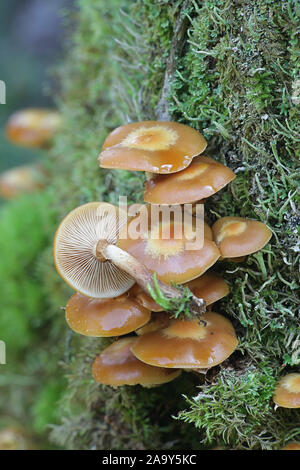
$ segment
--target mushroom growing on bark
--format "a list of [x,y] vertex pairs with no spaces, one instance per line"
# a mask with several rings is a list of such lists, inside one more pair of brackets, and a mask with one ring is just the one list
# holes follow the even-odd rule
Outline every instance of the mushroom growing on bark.
[[136,343],[137,337],[128,337],[120,339],[109,346],[95,359],[92,368],[93,378],[99,383],[116,387],[127,385],[135,385],[139,384],[145,387],[151,387],[166,383],[171,381],[180,375],[181,370],[171,371],[164,368],[148,365],[136,358],[131,351],[131,347]]
[[[149,287],[156,288],[152,273],[137,259],[116,245],[121,227],[125,224],[126,214],[111,204],[100,202],[93,202],[78,207],[66,216],[59,226],[54,239],[54,259],[57,271],[66,282],[76,291],[89,297],[100,298],[107,298],[116,297],[126,292],[136,281],[144,291],[149,293]],[[181,291],[160,281],[156,281],[164,297],[172,299],[180,299],[182,295]],[[205,309],[205,302],[193,295],[188,302],[192,313],[202,313]]]
[[76,332],[87,336],[102,337],[108,337],[124,335],[133,331],[145,325],[150,319],[150,311],[142,306],[138,302],[124,294],[116,298],[108,299],[96,299],[84,296],[76,292],[70,299],[67,304],[65,313],[67,322],[71,329]]
[[251,254],[263,248],[268,242],[272,236],[272,232],[266,225],[261,222],[239,217],[222,217],[216,221],[212,227],[212,229],[214,240],[218,247],[223,258],[233,258],[240,257]]
[[287,408],[300,408],[300,373],[290,373],[280,379],[279,383],[277,384],[273,398],[273,400],[277,406]]
[[153,366],[172,368],[194,369],[196,368],[201,369],[210,368],[221,363],[231,355],[236,348],[238,343],[233,326],[229,320],[219,314],[212,312],[208,312],[203,315],[203,320],[206,322],[206,326],[201,325],[197,320],[172,320],[168,326],[162,329],[139,336],[136,342],[132,345],[131,349],[134,355],[142,361]]
[[220,190],[235,178],[235,174],[227,167],[209,157],[204,156],[200,156],[193,159],[192,163],[185,169],[177,173],[170,175],[159,175],[154,178],[147,181],[145,187],[144,200],[149,203],[154,204],[171,204],[169,205],[183,204],[196,202],[208,197]]
[[117,169],[122,169],[136,171],[143,171],[152,173],[165,174],[177,172],[182,170],[189,166],[193,158],[201,153],[205,150],[207,144],[203,136],[194,129],[188,126],[174,122],[162,121],[146,121],[144,122],[132,123],[119,127],[109,134],[103,145],[102,151],[99,156],[100,166],[104,168]]
[[5,132],[8,139],[13,143],[21,146],[28,147],[41,148],[47,146],[50,140],[55,134],[61,125],[62,120],[61,116],[57,111],[49,109],[40,109],[30,108],[28,109],[21,110],[12,114],[7,123]]
[[194,295],[205,300],[207,306],[213,303],[226,296],[229,292],[229,286],[222,277],[215,273],[209,272],[200,277],[195,279],[191,281],[186,284],[188,288],[192,291]]

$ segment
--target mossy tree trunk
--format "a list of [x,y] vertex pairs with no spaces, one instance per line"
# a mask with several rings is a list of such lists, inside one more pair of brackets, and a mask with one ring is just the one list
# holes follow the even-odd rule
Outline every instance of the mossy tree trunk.
[[170,119],[188,124],[204,133],[209,142],[208,153],[234,170],[238,177],[230,186],[207,202],[206,213],[210,223],[220,216],[236,215],[258,219],[269,225],[274,234],[268,247],[241,264],[219,263],[218,268],[231,285],[231,294],[217,306],[218,311],[232,319],[239,336],[238,352],[206,378],[185,374],[182,379],[153,390],[126,387],[117,391],[96,385],[91,378],[91,362],[108,342],[73,336],[67,351],[66,369],[70,379],[70,387],[61,406],[64,422],[53,430],[53,440],[74,448],[198,448],[219,444],[238,449],[280,448],[286,441],[300,439],[300,411],[274,410],[272,395],[277,378],[288,370],[299,370],[300,331],[296,307],[296,264],[299,258],[297,245],[296,176],[299,145],[299,117],[300,95],[297,3],[292,1],[257,0],[157,1],[153,0],[127,1],[80,0],[76,31],[73,40],[73,46],[63,70],[62,110],[65,118],[65,128],[53,152],[53,204],[62,215],[77,204],[96,199],[117,202],[119,194],[126,195],[132,203],[142,201],[143,175],[122,171],[111,172],[98,169],[96,158],[104,138],[111,129],[128,121],[151,119]]

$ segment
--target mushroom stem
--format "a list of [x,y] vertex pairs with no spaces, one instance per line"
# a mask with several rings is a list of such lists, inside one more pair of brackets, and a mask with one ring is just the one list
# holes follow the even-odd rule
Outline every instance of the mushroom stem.
[[[105,258],[130,275],[145,292],[149,295],[149,286],[153,289],[155,289],[153,278],[153,274],[141,263],[134,257],[125,251],[114,245],[110,244],[104,240],[99,240],[96,247],[96,256],[101,261]],[[157,283],[163,295],[168,299],[180,299],[182,296],[181,290],[157,280]],[[190,312],[196,315],[202,315],[205,311],[206,304],[204,300],[193,295],[190,297],[190,304],[189,306]]]

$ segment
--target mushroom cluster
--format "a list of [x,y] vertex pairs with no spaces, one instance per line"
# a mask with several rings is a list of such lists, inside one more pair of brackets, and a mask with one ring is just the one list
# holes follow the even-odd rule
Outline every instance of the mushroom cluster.
[[[211,227],[203,221],[201,243],[191,245],[197,234],[197,204],[203,209],[205,200],[223,188],[235,178],[235,174],[228,168],[210,157],[202,155],[207,143],[201,134],[188,126],[173,122],[146,121],[122,126],[110,133],[99,156],[100,167],[104,168],[146,172],[146,178],[144,198],[145,204],[131,216],[127,211],[104,202],[91,202],[78,207],[66,216],[59,226],[54,239],[54,259],[58,273],[76,292],[67,303],[65,311],[67,322],[71,329],[83,335],[98,337],[118,337],[93,361],[92,374],[97,382],[115,387],[140,384],[147,388],[171,381],[180,375],[181,370],[205,371],[225,361],[237,347],[238,341],[232,324],[227,318],[211,310],[211,305],[229,293],[228,285],[217,273],[208,271],[219,259],[238,259],[261,249],[270,240],[271,232],[263,223],[238,217],[222,217]],[[154,217],[152,208],[175,206],[182,215],[185,203],[190,206],[190,221],[179,220],[172,213],[167,228],[164,219]],[[189,301],[189,316],[167,312],[166,299],[180,301],[187,290]],[[146,223],[141,227],[141,213]]]

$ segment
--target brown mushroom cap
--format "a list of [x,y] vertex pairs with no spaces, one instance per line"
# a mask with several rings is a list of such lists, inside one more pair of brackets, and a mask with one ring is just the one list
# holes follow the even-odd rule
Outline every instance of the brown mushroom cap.
[[[130,236],[132,223],[134,228],[138,219],[134,218],[129,223],[120,233],[120,237],[117,244],[122,249],[128,252],[142,263],[151,271],[157,273],[157,277],[162,281],[170,284],[172,281],[181,284],[200,276],[216,262],[220,255],[218,248],[213,241],[203,237],[203,244],[196,249],[187,249],[187,243],[192,241],[185,235],[193,233],[188,230],[194,228],[173,219],[151,223],[150,217],[147,227],[141,227],[138,239],[136,239]],[[164,224],[170,229],[169,236],[167,239]]]
[[147,181],[145,187],[144,200],[149,203],[154,204],[178,204],[191,203],[208,197],[220,190],[235,178],[235,174],[227,167],[209,157],[203,156],[195,158],[187,168],[177,173],[170,175],[159,175],[152,179]]
[[170,315],[165,312],[155,312],[151,314],[151,318],[149,322],[148,323],[137,330],[136,331],[137,335],[141,335],[163,329],[164,328],[168,326],[171,320]]
[[203,136],[194,129],[188,126],[174,122],[160,121],[147,121],[128,124],[115,129],[105,140],[102,151],[99,156],[100,166],[104,168],[117,169],[123,169],[135,171],[142,171],[165,174],[180,171],[187,167],[195,156],[203,152],[207,144]]
[[200,317],[208,324],[204,326],[196,321],[174,320],[166,328],[139,336],[137,340],[131,348],[134,355],[142,361],[150,365],[171,368],[210,368],[222,362],[231,355],[236,348],[238,343],[233,326],[229,320],[216,313],[209,312]]
[[27,434],[23,429],[16,427],[8,427],[0,430],[0,451],[3,450],[36,450],[34,445]]
[[280,450],[300,450],[300,443],[294,442],[288,444],[283,448]]
[[71,329],[78,333],[88,336],[103,337],[120,336],[131,332],[143,326],[149,321],[151,316],[150,311],[145,308],[133,299],[126,296],[125,294],[113,299],[96,299],[84,296],[78,293],[71,297],[66,306],[66,320]]
[[289,408],[300,408],[300,373],[290,373],[280,379],[279,383],[277,384],[273,398],[274,403],[280,407]]
[[196,297],[203,298],[208,306],[209,305],[224,297],[229,293],[229,289],[228,285],[225,280],[215,273],[206,273],[206,274],[187,283],[186,285],[192,292]]
[[128,337],[120,339],[109,346],[96,358],[93,364],[92,371],[94,379],[99,383],[116,387],[124,385],[135,385],[139,384],[144,386],[149,387],[169,382],[179,376],[181,372],[180,370],[170,372],[167,368],[153,367],[146,364],[137,359],[132,353],[130,348],[135,344],[137,337]]
[[61,115],[56,111],[48,109],[39,109],[32,108],[18,111],[12,114],[6,126],[6,137],[15,144],[26,147],[32,147],[37,148],[44,147],[53,136],[61,125]]
[[91,202],[75,209],[64,218],[57,230],[54,241],[54,259],[57,271],[65,281],[76,291],[89,297],[100,298],[110,298],[119,296],[128,290],[135,282],[130,276],[108,260],[101,261],[96,255],[96,249],[98,241],[103,239],[112,244],[116,243],[120,229],[125,223],[123,216],[113,205],[100,202]]
[[145,293],[138,284],[135,284],[130,290],[128,294],[131,298],[132,297],[143,306],[148,309],[154,312],[160,312],[164,309],[154,301],[151,296]]
[[22,194],[26,193],[30,193],[37,190],[42,189],[44,185],[43,181],[46,175],[38,165],[25,165],[13,168],[1,173],[0,178],[0,194],[2,198],[7,199],[12,199]]
[[268,227],[261,222],[239,217],[224,217],[217,220],[212,227],[214,240],[218,247],[223,258],[234,258],[248,255],[260,250],[267,244],[273,234]]

